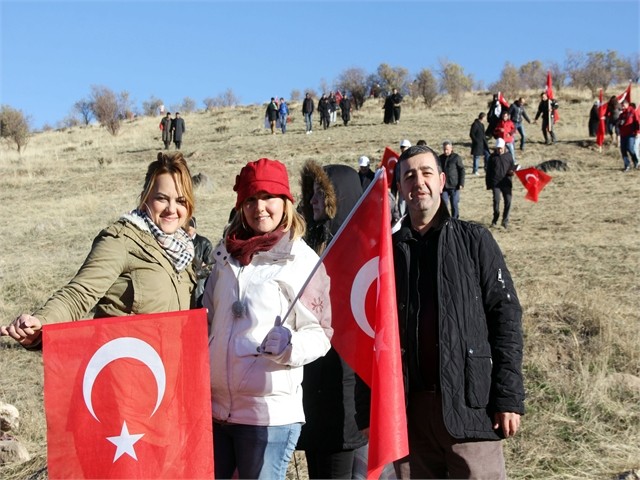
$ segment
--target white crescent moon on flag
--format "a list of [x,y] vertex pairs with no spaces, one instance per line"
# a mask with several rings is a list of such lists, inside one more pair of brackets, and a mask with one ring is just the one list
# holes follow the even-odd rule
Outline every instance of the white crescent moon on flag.
[[529,177],[532,177],[533,179],[532,183],[536,183],[538,180],[538,178],[533,174],[530,173],[525,175],[525,179],[526,183],[528,183],[530,182]]
[[99,348],[92,357],[86,367],[83,380],[83,392],[84,400],[88,410],[95,419],[99,421],[94,411],[91,398],[94,382],[101,371],[105,366],[113,361],[123,358],[131,358],[139,361],[146,365],[152,372],[156,381],[158,393],[155,407],[150,417],[156,412],[161,402],[164,395],[166,384],[166,375],[164,365],[158,353],[147,343],[139,339],[130,337],[121,337],[108,342]]
[[374,338],[375,334],[366,316],[365,306],[366,294],[371,285],[378,278],[378,271],[379,257],[376,256],[364,264],[355,276],[351,289],[350,300],[351,309],[355,320],[358,325],[363,332],[370,337]]

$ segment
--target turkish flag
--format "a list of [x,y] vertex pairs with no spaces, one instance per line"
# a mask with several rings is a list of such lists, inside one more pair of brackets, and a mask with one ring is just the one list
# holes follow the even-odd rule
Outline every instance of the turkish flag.
[[629,84],[625,90],[619,95],[617,97],[618,102],[621,103],[625,100],[631,102],[631,83],[629,83]]
[[101,319],[46,325],[43,329],[44,395],[47,424],[48,470],[50,478],[213,478],[213,448],[206,310],[196,310]]
[[378,168],[382,168],[386,169],[388,179],[394,180],[394,170],[400,155],[393,150],[387,146],[385,148],[381,162]]
[[552,78],[551,73],[549,70],[547,73],[545,91],[548,97],[548,98],[553,100],[555,98],[554,95],[552,84]]
[[548,175],[544,172],[533,167],[530,167],[525,169],[517,170],[516,174],[524,186],[527,191],[525,198],[534,202],[538,202],[538,196],[545,186],[551,181],[552,177]]
[[[547,73],[545,91],[547,95],[550,100],[555,100],[552,83],[552,78],[551,73],[549,70]],[[554,116],[554,121],[557,122],[560,120],[560,116],[558,110],[556,109],[553,114]]]
[[506,99],[501,92],[498,92],[498,100],[500,104],[508,109],[510,106],[509,102]]
[[605,140],[606,132],[606,126],[605,117],[607,109],[607,104],[603,102],[603,91],[601,87],[599,94],[599,105],[598,107],[599,121],[596,133],[596,143],[599,147],[603,145]]
[[400,350],[390,223],[390,210],[388,196],[387,171],[379,168],[372,182],[323,254],[322,261],[331,280],[330,290],[333,334],[332,345],[343,359],[371,388],[370,434],[369,439],[368,472],[367,478],[378,478],[385,465],[408,454],[408,447],[404,390]]

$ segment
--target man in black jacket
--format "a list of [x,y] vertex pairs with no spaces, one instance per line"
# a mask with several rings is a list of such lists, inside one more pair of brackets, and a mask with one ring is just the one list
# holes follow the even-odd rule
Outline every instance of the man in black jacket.
[[451,218],[441,200],[445,179],[435,152],[426,146],[413,146],[400,155],[399,190],[406,201],[409,214],[393,237],[397,296],[404,369],[410,454],[409,459],[411,478],[506,478],[501,439],[515,435],[519,428],[521,416],[524,412],[524,390],[521,370],[523,343],[521,324],[521,309],[512,280],[499,247],[487,229],[481,226]]
[[441,169],[445,174],[445,186],[442,193],[442,197],[445,205],[449,204],[451,216],[457,219],[459,218],[459,203],[461,190],[464,189],[465,175],[463,160],[457,153],[453,152],[452,142],[448,140],[443,143],[443,153],[439,157]]
[[485,181],[487,190],[492,190],[493,200],[493,215],[491,227],[496,227],[500,216],[500,198],[503,197],[504,201],[504,207],[502,219],[502,227],[507,229],[508,227],[512,197],[512,178],[516,169],[516,166],[510,152],[505,147],[504,139],[497,138],[495,148],[487,163]]
[[479,163],[481,158],[483,158],[483,168],[486,168],[486,163],[489,157],[489,148],[485,134],[485,130],[483,122],[485,117],[485,112],[480,112],[479,116],[474,121],[471,126],[469,134],[471,141],[471,154],[473,158],[473,168],[472,173],[475,175],[479,175]]

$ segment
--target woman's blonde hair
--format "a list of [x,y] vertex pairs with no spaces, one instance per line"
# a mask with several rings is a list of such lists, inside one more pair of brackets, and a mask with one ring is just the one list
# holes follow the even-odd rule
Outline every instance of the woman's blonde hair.
[[[282,226],[284,231],[290,231],[292,240],[303,237],[306,231],[306,223],[303,217],[295,209],[293,203],[290,199],[280,196],[284,202],[284,206],[283,217],[279,226]],[[244,221],[244,216],[241,205],[235,212],[235,214],[225,232],[225,237],[229,236],[236,233],[241,230],[249,231],[249,227],[247,227]]]
[[167,173],[171,175],[175,180],[181,191],[181,195],[185,197],[187,210],[187,217],[185,223],[186,226],[193,215],[195,208],[192,179],[188,166],[181,152],[165,153],[159,152],[156,160],[150,163],[148,167],[142,192],[141,191],[138,209],[143,210],[148,199],[155,185],[158,176]]

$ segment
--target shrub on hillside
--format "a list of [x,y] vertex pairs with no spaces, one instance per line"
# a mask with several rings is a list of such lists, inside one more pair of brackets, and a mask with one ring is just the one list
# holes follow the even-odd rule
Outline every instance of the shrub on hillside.
[[29,142],[31,134],[29,123],[30,119],[24,115],[22,111],[18,110],[4,104],[0,109],[0,138],[9,145],[15,147],[20,154]]

